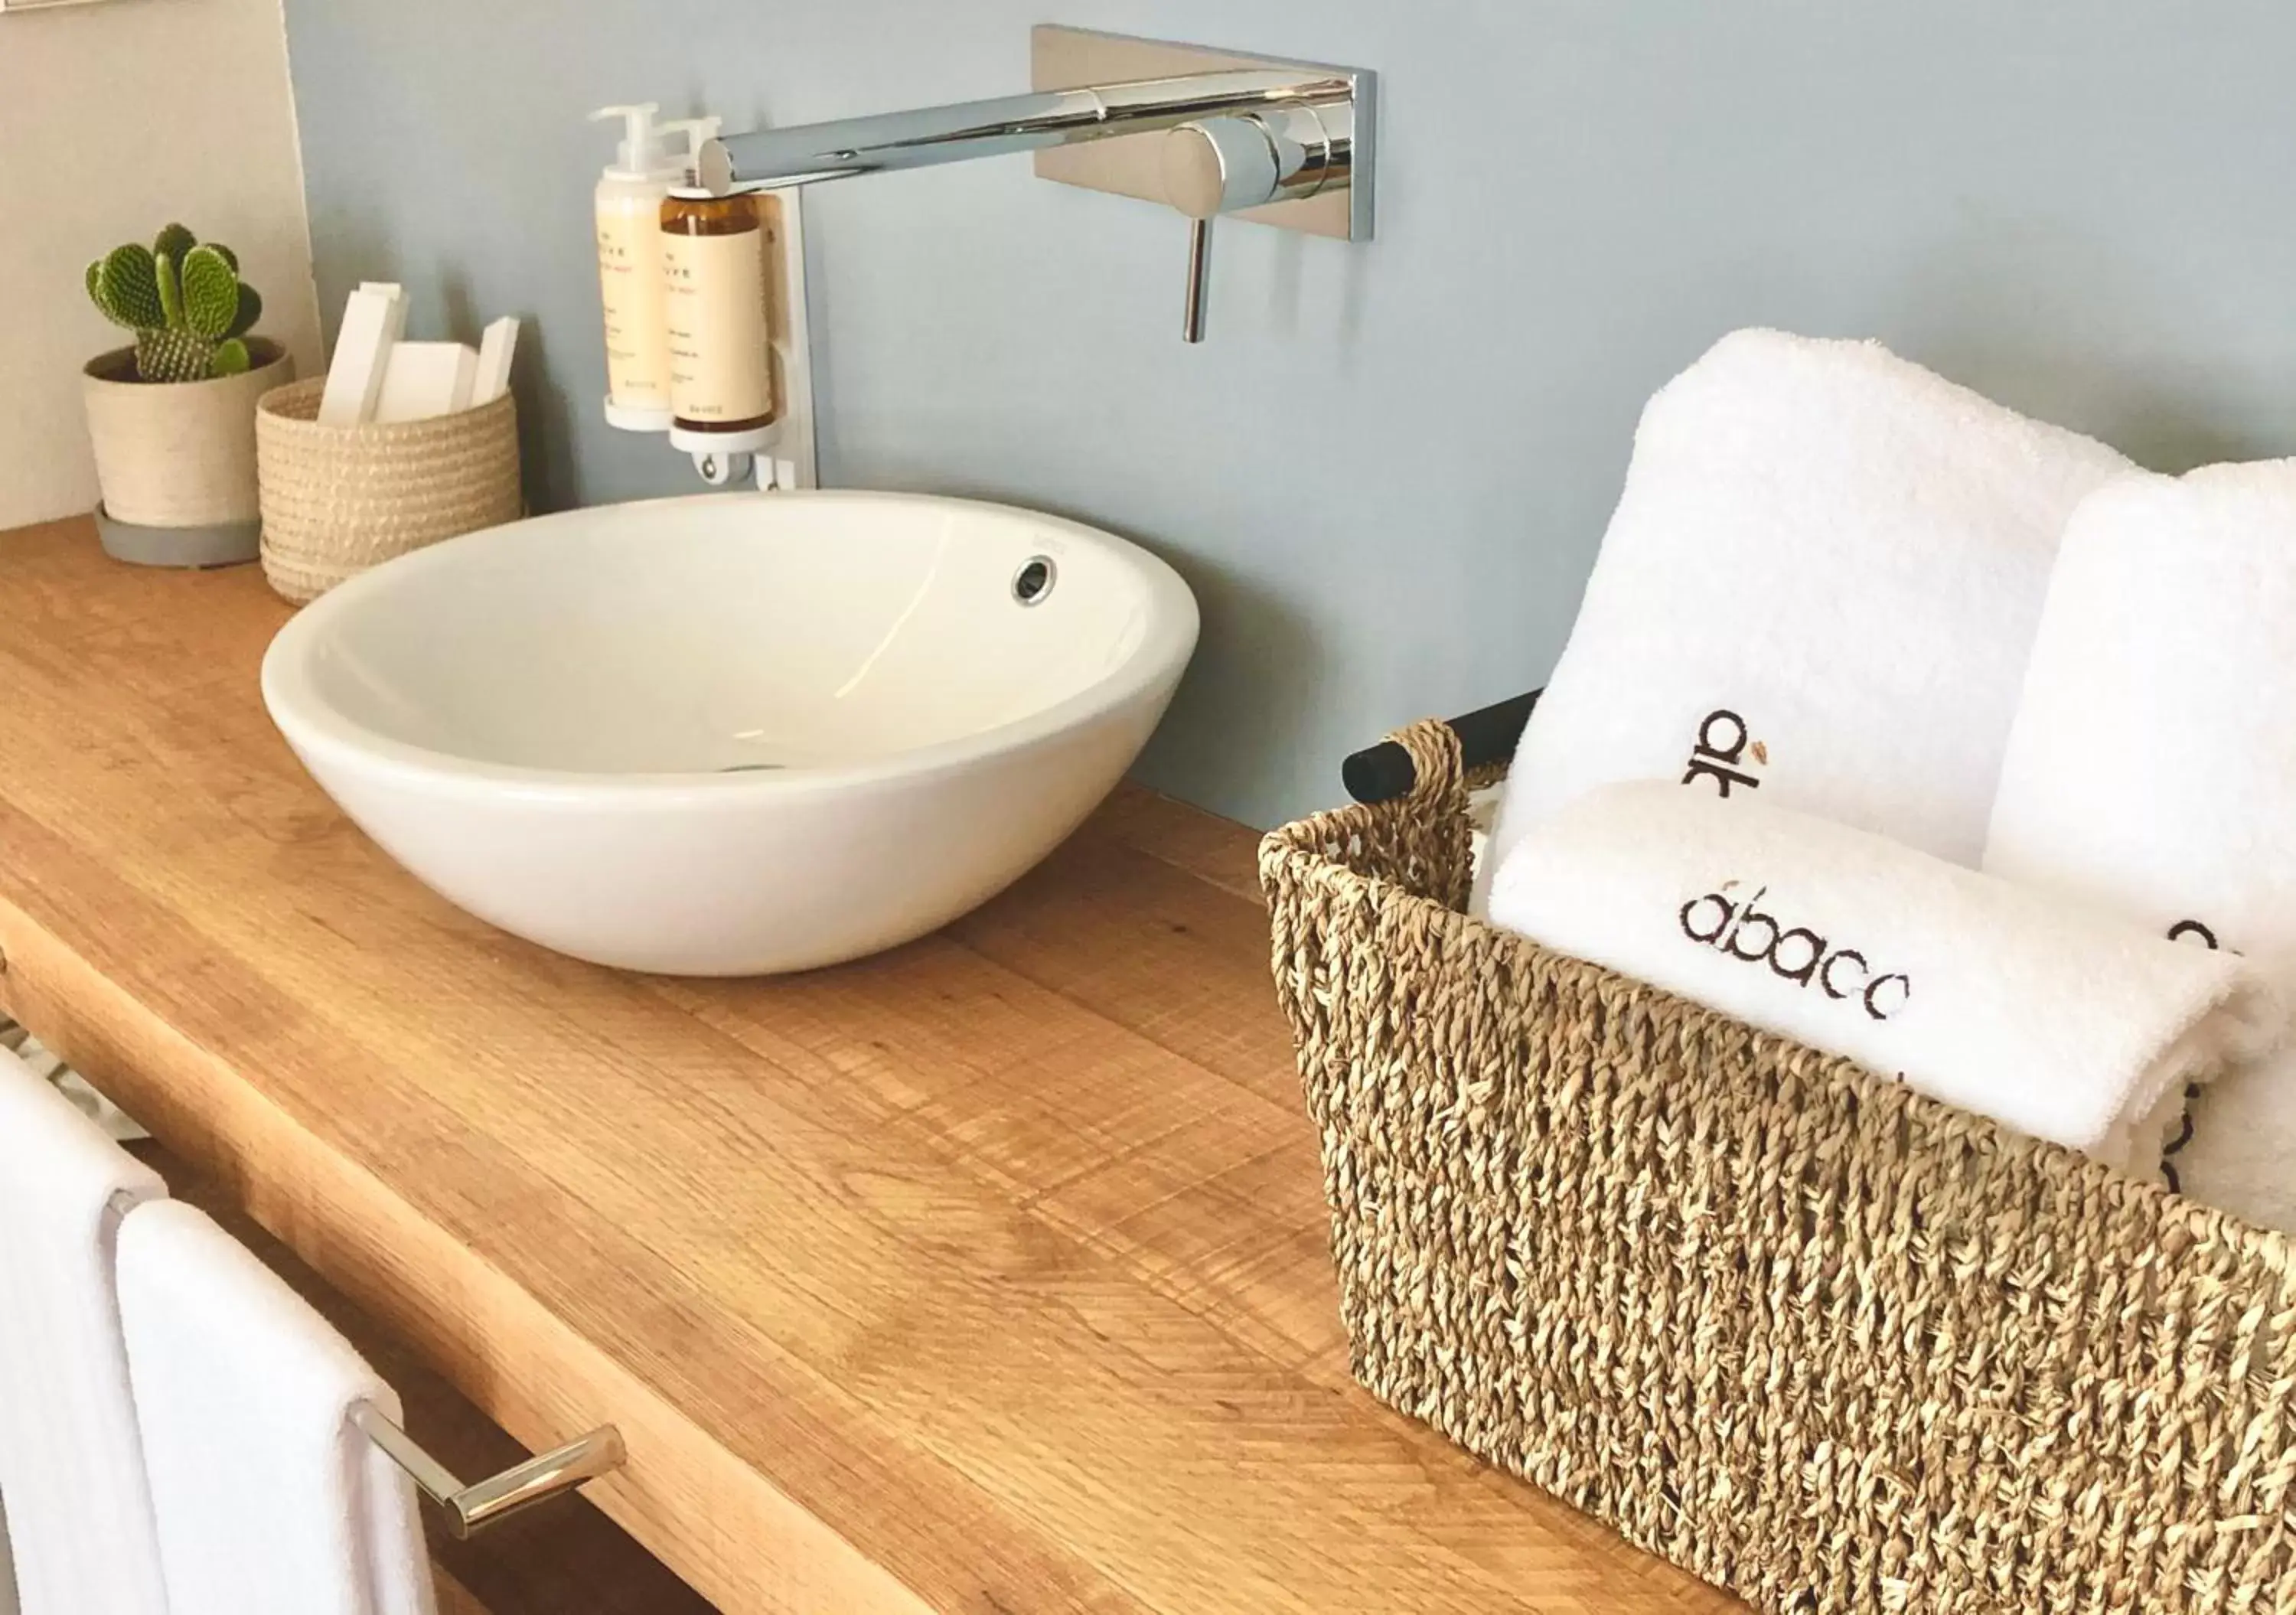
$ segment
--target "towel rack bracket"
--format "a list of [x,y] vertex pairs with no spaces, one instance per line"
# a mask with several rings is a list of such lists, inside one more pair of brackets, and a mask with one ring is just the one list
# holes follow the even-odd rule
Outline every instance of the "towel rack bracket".
[[362,1403],[351,1411],[355,1425],[414,1480],[419,1489],[442,1509],[450,1534],[460,1540],[516,1513],[570,1492],[621,1465],[627,1455],[618,1430],[610,1424],[481,1480],[464,1484],[373,1404]]

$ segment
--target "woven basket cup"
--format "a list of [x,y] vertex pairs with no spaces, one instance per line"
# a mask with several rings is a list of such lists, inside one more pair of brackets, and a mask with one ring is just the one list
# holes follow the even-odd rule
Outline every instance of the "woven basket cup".
[[1455,734],[1426,724],[1399,735],[1421,783],[1407,799],[1320,815],[1268,836],[1259,862],[1273,918],[1276,991],[1296,1034],[1308,1103],[1320,1134],[1341,1301],[1357,1376],[1379,1398],[1771,1615],[1967,1612],[2254,1615],[2296,1611],[2296,1283],[2290,1241],[1595,965],[1563,957],[1468,916],[1468,806]]
[[516,412],[510,394],[465,411],[411,422],[350,427],[322,426],[315,421],[324,380],[315,379],[273,389],[258,402],[257,442],[263,529],[261,558],[268,582],[283,597],[302,604],[366,568],[456,535],[517,520],[522,512]]

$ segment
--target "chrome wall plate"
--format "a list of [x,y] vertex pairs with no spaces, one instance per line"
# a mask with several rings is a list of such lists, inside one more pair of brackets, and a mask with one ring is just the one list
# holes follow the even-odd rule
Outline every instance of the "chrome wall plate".
[[[1341,190],[1238,211],[1226,217],[1343,240],[1364,241],[1372,238],[1375,75],[1371,71],[1228,52],[1043,23],[1031,31],[1031,84],[1036,91],[1064,90],[1098,85],[1239,70],[1275,70],[1346,78],[1354,86],[1353,142],[1350,182]],[[1168,201],[1163,167],[1163,135],[1159,132],[1040,150],[1033,157],[1039,177],[1159,203]]]

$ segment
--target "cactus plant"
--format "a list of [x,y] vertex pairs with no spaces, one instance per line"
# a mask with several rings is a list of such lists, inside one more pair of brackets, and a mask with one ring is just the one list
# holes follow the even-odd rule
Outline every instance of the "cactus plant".
[[253,289],[240,283],[236,256],[220,243],[199,243],[192,232],[180,224],[168,224],[148,248],[135,242],[123,245],[88,265],[85,276],[90,298],[109,320],[135,332],[137,379],[155,382],[189,381],[244,373],[253,359],[245,338],[259,316],[263,303]]

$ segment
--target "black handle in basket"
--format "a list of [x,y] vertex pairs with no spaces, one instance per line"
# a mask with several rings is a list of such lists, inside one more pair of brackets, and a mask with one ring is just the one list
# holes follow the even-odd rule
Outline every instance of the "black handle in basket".
[[[1447,720],[1447,725],[1459,737],[1464,767],[1472,770],[1511,758],[1542,691],[1534,690]],[[1341,768],[1343,785],[1358,803],[1372,804],[1398,799],[1410,792],[1415,783],[1415,773],[1408,753],[1394,741],[1385,741],[1346,757]]]

